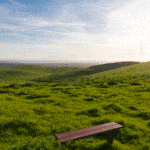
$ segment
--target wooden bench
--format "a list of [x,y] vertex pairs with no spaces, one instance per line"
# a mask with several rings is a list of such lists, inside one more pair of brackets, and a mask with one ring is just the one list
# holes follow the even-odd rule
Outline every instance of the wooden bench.
[[[115,134],[118,133],[119,130],[117,129],[123,128],[123,126],[118,124],[114,122],[111,122],[109,123],[98,125],[91,127],[81,129],[73,131],[66,132],[58,134],[55,134],[55,136],[59,139],[60,139],[61,142],[64,142],[70,140],[82,138],[88,136],[97,134],[107,132],[107,134],[106,135],[108,144],[112,144],[113,140],[113,136],[114,138]],[[116,133],[114,132],[111,131],[117,131]]]

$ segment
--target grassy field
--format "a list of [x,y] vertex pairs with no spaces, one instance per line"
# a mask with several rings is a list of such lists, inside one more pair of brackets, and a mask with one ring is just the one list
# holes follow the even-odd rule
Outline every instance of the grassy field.
[[[121,62],[92,66],[87,68],[65,67],[48,67],[36,65],[34,66],[23,66],[11,68],[0,69],[0,145],[0,149],[5,150],[62,150],[115,150],[150,150],[150,62],[143,63],[129,62]],[[55,134],[80,129],[109,122],[115,122],[124,126],[120,131],[122,131],[115,138],[112,145],[108,145],[104,134],[100,134],[81,139],[68,141],[63,144],[55,137]]]

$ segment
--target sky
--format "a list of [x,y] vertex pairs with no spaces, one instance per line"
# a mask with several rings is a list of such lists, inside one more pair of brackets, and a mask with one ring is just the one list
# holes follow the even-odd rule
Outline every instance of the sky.
[[75,62],[80,61],[84,62],[89,61],[96,62],[107,61],[111,62],[124,61],[150,61],[150,0],[0,0],[0,60],[24,60],[31,61],[35,60],[44,61],[59,61],[64,62],[71,61]]

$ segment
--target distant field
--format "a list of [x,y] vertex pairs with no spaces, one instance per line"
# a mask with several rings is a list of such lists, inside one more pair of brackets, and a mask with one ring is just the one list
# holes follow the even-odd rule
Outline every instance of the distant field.
[[[29,62],[23,62],[25,63],[21,62],[9,61],[11,62],[7,61],[0,61],[0,68],[11,68],[21,66],[33,65],[37,65],[49,67],[84,67],[84,68],[94,65],[100,64],[100,63],[92,63],[88,62],[82,63],[72,63],[74,62],[66,63],[60,63],[44,62],[46,63],[38,62],[31,62],[33,63]],[[103,62],[101,62],[101,64],[103,64],[105,63]]]
[[[71,67],[67,66],[59,67],[49,67],[38,65],[32,65],[20,66],[9,68],[1,68],[0,73],[0,149],[5,150],[25,150],[29,149],[38,150],[62,150],[60,149],[70,150],[146,150],[150,149],[150,62],[141,63],[135,62],[119,62],[115,63],[111,63],[98,65],[91,65],[87,67]],[[112,145],[108,145],[106,141],[105,134],[101,134],[67,142],[62,145],[60,141],[55,136],[55,134],[80,129],[109,122],[115,122],[124,126],[120,131],[122,131],[115,138]]]

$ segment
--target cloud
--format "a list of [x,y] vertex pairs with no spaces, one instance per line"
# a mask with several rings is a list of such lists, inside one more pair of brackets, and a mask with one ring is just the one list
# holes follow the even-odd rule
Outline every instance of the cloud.
[[140,42],[149,43],[150,41],[150,17],[150,10],[148,6],[150,5],[150,1],[146,0],[145,1],[135,0],[134,1],[126,3],[127,4],[118,9],[111,12],[107,15],[108,22],[107,23],[106,30],[107,28],[107,33],[112,36],[111,40],[114,42],[119,42],[123,44],[123,46],[126,44],[130,44],[134,45],[138,47],[140,46]]

